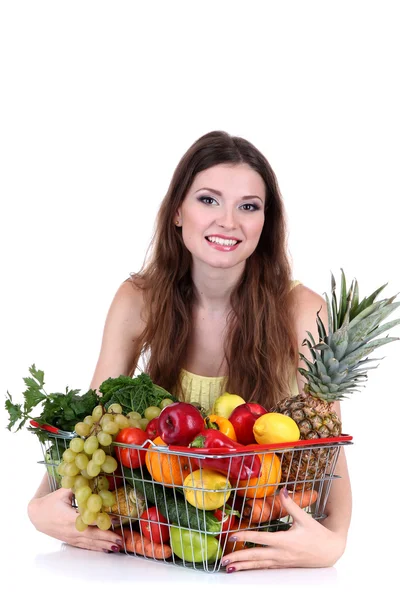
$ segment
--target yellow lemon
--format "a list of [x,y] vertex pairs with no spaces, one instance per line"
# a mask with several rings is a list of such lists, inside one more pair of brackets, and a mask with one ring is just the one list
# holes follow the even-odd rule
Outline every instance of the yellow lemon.
[[216,399],[212,408],[212,414],[224,417],[228,419],[236,407],[242,404],[245,404],[245,400],[237,395],[225,392]]
[[253,428],[254,436],[258,444],[270,444],[292,442],[298,441],[300,438],[300,431],[296,423],[291,417],[278,413],[267,413],[258,418],[255,422]]
[[207,510],[216,510],[225,504],[231,493],[231,485],[228,479],[223,475],[210,469],[199,469],[189,474],[185,479],[183,485],[183,490],[186,501],[196,508]]

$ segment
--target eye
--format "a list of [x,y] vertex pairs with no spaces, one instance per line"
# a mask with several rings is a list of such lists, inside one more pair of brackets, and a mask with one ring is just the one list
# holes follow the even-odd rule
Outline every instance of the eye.
[[[198,198],[198,200],[201,202],[205,204],[212,204],[210,203],[215,202],[217,201],[213,198],[209,196],[205,196],[203,195]],[[210,201],[212,202],[207,202]]]
[[256,204],[247,203],[247,204],[242,205],[241,209],[242,208],[245,207],[249,207],[245,209],[245,212],[250,212],[258,210],[260,210],[259,206]]

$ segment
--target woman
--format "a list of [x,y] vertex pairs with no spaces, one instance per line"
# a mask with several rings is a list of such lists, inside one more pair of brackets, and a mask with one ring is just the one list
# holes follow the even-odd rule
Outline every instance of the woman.
[[[291,270],[287,256],[284,210],[275,176],[266,158],[246,140],[216,130],[198,139],[181,159],[159,211],[151,253],[140,272],[121,284],[111,304],[106,320],[100,354],[91,385],[96,390],[106,378],[134,374],[140,356],[146,357],[146,369],[153,381],[178,395],[182,400],[199,403],[208,408],[224,389],[270,408],[284,396],[297,394],[303,387],[304,381],[297,370],[301,345],[309,330],[317,338],[316,314],[322,305],[321,317],[327,322],[325,302],[322,297],[298,282],[291,282]],[[342,450],[336,470],[342,478],[334,481],[327,507],[327,517],[321,525],[286,496],[281,500],[295,522],[289,531],[273,533],[243,532],[236,534],[236,538],[267,546],[242,550],[223,557],[229,572],[255,568],[324,567],[333,565],[344,551],[351,513],[351,492],[345,457]],[[80,533],[75,528],[76,513],[71,507],[71,492],[63,489],[50,494],[45,479],[29,505],[29,517],[38,530],[72,545],[93,550],[118,551],[121,540],[115,533],[91,527]]]

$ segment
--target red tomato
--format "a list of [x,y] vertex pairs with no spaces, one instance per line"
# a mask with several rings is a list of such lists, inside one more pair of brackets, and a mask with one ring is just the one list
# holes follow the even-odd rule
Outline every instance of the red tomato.
[[154,543],[159,544],[168,541],[170,534],[167,519],[160,513],[156,507],[151,507],[141,515],[139,522],[140,528],[143,536]]
[[[131,468],[136,468],[145,463],[145,459],[146,451],[144,450],[133,449],[127,448],[115,447],[116,457],[123,466]],[[119,443],[139,445],[140,447],[148,438],[148,436],[142,429],[138,428],[127,427],[119,431],[114,441]]]

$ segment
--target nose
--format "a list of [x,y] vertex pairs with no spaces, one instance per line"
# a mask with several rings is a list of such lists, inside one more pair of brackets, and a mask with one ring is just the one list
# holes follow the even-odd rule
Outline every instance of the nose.
[[230,208],[225,206],[226,207],[221,207],[221,211],[215,221],[217,225],[224,228],[228,230],[233,230],[237,228],[237,220],[234,207]]

